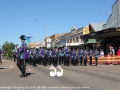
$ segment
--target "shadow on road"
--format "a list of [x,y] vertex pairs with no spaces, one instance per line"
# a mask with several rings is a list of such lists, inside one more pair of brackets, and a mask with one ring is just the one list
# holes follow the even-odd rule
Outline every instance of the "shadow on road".
[[37,74],[35,73],[27,73],[26,76],[30,76],[32,74]]

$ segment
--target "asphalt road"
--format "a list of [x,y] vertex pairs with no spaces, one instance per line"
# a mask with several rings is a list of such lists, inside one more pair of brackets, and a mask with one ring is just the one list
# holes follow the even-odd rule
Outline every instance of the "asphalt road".
[[[2,65],[0,65],[0,90],[120,90],[120,66],[118,65],[107,65],[89,66],[62,66],[64,65],[59,66],[63,69],[63,75],[60,77],[57,76],[51,77],[49,73],[55,70],[51,70],[50,67],[51,66],[46,66],[46,67],[39,65],[35,67],[31,66],[32,65],[27,65],[27,69],[28,76],[24,78],[20,78],[19,75],[21,74],[18,68],[17,67],[15,62],[7,60],[4,60]],[[57,71],[60,71],[60,69],[56,67],[55,67]]]

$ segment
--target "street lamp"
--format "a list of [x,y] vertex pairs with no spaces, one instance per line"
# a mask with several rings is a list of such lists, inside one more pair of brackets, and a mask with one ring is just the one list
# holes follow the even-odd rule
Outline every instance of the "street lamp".
[[[48,25],[40,21],[44,26],[45,24],[46,30],[46,35],[47,37],[48,29]],[[38,21],[37,19],[36,22]]]
[[[44,43],[45,41],[48,49],[50,46],[51,39],[50,38],[49,39],[47,35],[48,33],[48,25],[40,21],[40,23],[41,23],[46,26],[46,35],[45,39],[46,41],[43,40]],[[37,19],[36,21],[38,21]],[[44,46],[45,46],[45,45],[44,44]]]

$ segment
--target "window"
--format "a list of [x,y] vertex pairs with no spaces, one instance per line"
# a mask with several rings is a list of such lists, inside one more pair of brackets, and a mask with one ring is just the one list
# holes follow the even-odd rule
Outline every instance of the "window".
[[72,39],[70,39],[70,43],[72,43]]
[[69,39],[67,41],[69,44]]
[[76,37],[76,42],[78,42],[78,37]]

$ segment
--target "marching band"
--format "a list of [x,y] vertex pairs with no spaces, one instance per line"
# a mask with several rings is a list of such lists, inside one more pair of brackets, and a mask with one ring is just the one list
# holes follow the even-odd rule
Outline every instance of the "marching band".
[[[74,66],[78,66],[80,62],[80,65],[84,64],[82,65],[87,66],[87,58],[89,55],[90,61],[90,65],[92,65],[92,56],[94,56],[96,61],[96,67],[97,65],[98,58],[99,52],[96,48],[94,51],[91,48],[90,51],[83,50],[82,48],[78,50],[70,49],[65,47],[65,46],[61,49],[56,48],[56,47],[51,50],[43,48],[44,47],[36,48],[35,47],[27,49],[27,56],[26,63],[31,65],[36,66],[37,64],[40,65],[47,66],[45,65],[49,65],[53,64],[51,65],[56,66],[59,64],[59,65],[63,64],[65,66],[70,66],[70,64]],[[15,53],[15,55],[17,58],[18,60],[19,58],[20,52],[20,48],[18,48]]]

